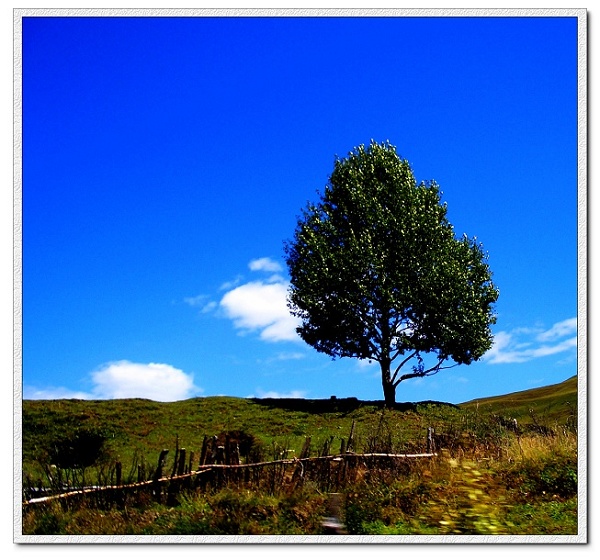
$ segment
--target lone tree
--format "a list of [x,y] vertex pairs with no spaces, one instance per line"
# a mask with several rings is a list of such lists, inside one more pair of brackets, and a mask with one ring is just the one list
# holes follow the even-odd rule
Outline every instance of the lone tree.
[[493,307],[500,293],[493,283],[481,244],[465,235],[457,239],[446,217],[447,209],[436,182],[417,183],[409,163],[398,156],[394,145],[371,142],[368,147],[361,145],[343,159],[337,158],[329,181],[319,203],[306,206],[298,221],[293,239],[285,243],[286,261],[291,279],[287,302],[291,313],[302,321],[296,330],[305,342],[333,358],[351,357],[380,363],[385,406],[394,406],[397,386],[407,379],[434,375],[441,370],[478,360],[492,345],[490,326],[496,320]]

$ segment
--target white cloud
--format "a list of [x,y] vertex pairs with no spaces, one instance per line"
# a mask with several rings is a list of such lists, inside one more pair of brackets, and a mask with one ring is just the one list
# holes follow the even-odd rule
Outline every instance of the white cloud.
[[251,271],[279,272],[282,271],[282,266],[275,261],[267,257],[263,257],[251,261],[248,266]]
[[[218,311],[220,316],[224,316],[232,321],[239,334],[259,333],[260,339],[270,342],[291,341],[301,340],[295,331],[300,322],[288,312],[287,299],[289,283],[282,275],[278,274],[283,268],[281,264],[268,257],[263,257],[252,260],[248,264],[248,268],[255,273],[264,273],[261,280],[250,281],[242,284],[242,276],[238,275],[234,281],[225,283],[221,286],[220,290],[225,292],[219,303],[209,302],[202,308],[205,312]],[[199,305],[202,301],[198,295],[199,302],[194,298],[188,298],[188,303]]]
[[256,395],[250,395],[246,398],[305,398],[306,394],[306,391],[298,390],[293,390],[289,392],[285,393],[274,391],[264,391],[261,389],[257,389]]
[[108,363],[91,374],[95,386],[93,392],[96,398],[106,399],[127,398],[146,398],[151,400],[168,402],[186,399],[195,395],[198,389],[194,384],[193,375],[188,374],[168,364],[151,363],[147,364],[134,363],[126,361]]
[[295,352],[283,352],[277,354],[274,359],[277,361],[302,360],[305,356],[303,353]]
[[280,352],[275,355],[264,359],[258,359],[256,363],[263,364],[271,364],[279,362],[286,361],[301,360],[305,358],[305,354],[298,352]]
[[192,307],[199,308],[201,313],[208,313],[216,309],[218,305],[216,301],[210,301],[209,296],[203,295],[196,296],[184,298],[184,302]]
[[243,275],[237,275],[235,279],[231,281],[225,282],[220,286],[219,291],[227,291],[239,285],[243,279]]
[[268,342],[300,340],[295,330],[299,321],[290,314],[287,304],[288,283],[280,278],[271,278],[270,281],[255,281],[244,284],[229,291],[222,298],[220,304],[227,317],[233,320],[235,327],[243,333],[248,332],[260,331],[260,338]]
[[571,318],[554,324],[551,328],[544,330],[523,328],[515,329],[510,332],[502,331],[495,334],[493,347],[485,354],[484,359],[491,364],[522,363],[540,358],[562,353],[569,351],[577,347],[577,336],[571,336],[577,332],[577,318]]
[[38,389],[34,387],[23,387],[23,399],[30,400],[45,400],[68,399],[80,399],[85,400],[95,398],[89,393],[78,391],[74,391],[64,387],[50,387],[43,389]]
[[267,280],[265,281],[268,283],[282,283],[288,285],[287,281],[280,275],[278,274],[274,274],[270,276],[269,276]]
[[577,331],[577,318],[571,318],[566,320],[556,323],[549,329],[538,334],[537,340],[542,341],[549,341],[558,339],[575,334]]
[[201,310],[202,313],[209,313],[217,309],[218,307],[218,303],[214,301],[209,301]]
[[199,296],[188,297],[184,298],[184,302],[189,305],[193,307],[199,307],[205,304],[207,297],[208,296],[202,295],[197,295]]
[[24,390],[23,399],[100,399],[145,398],[156,401],[169,402],[195,397],[202,390],[194,385],[193,375],[184,372],[170,365],[154,363],[143,364],[123,360],[108,363],[100,367],[91,374],[93,388],[91,392],[74,391],[64,388],[54,388],[38,389],[31,387]]

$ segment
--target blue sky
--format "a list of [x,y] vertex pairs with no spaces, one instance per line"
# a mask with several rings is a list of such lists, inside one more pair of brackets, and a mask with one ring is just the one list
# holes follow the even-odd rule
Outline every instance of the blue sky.
[[326,183],[336,155],[342,157],[360,143],[389,140],[411,164],[418,181],[433,179],[440,185],[454,229],[482,241],[499,291],[494,347],[480,362],[399,384],[397,401],[440,400],[454,403],[560,382],[577,373],[577,56],[576,17],[274,18],[74,18],[31,17],[23,19],[22,286],[22,386],[24,398],[105,398],[142,397],[163,401],[214,395],[247,396],[354,397],[370,400],[383,399],[379,369],[347,359],[333,361],[299,341],[285,304],[287,281],[282,244],[292,236],[298,214]]

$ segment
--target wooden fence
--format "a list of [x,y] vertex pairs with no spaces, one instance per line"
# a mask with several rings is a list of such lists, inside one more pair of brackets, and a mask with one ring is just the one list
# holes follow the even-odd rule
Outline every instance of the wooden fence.
[[184,490],[197,490],[204,491],[233,485],[240,487],[257,489],[272,493],[281,490],[292,490],[311,480],[324,492],[335,492],[358,480],[391,479],[408,472],[414,460],[432,458],[436,455],[433,443],[433,431],[429,428],[427,439],[427,452],[400,454],[380,452],[358,453],[353,452],[354,424],[349,438],[341,441],[339,453],[331,453],[332,437],[324,442],[318,451],[320,456],[309,456],[312,442],[308,436],[298,457],[261,461],[241,462],[239,441],[229,436],[204,438],[199,456],[177,446],[170,473],[165,472],[169,449],[162,450],[155,468],[148,474],[143,466],[138,466],[137,482],[123,483],[121,462],[116,462],[114,470],[114,484],[80,488],[66,489],[47,496],[28,488],[29,495],[40,495],[23,501],[23,507],[27,508],[57,500],[69,502],[89,498],[99,504],[124,503],[127,496],[138,494],[162,503],[176,504],[179,493]]
[[[109,501],[119,501],[117,496],[142,490],[151,491],[155,500],[160,501],[166,498],[167,502],[171,502],[174,496],[183,489],[214,487],[218,487],[233,483],[249,486],[268,487],[272,492],[281,487],[297,486],[308,480],[318,480],[332,491],[351,481],[355,481],[359,473],[370,473],[374,470],[390,472],[398,470],[401,463],[407,460],[434,457],[435,453],[402,454],[368,453],[360,454],[349,453],[342,455],[336,455],[302,458],[286,459],[245,464],[207,464],[193,471],[167,476],[156,476],[152,479],[133,483],[91,487],[31,499],[22,503],[25,507],[57,500],[66,500],[72,498],[106,495]],[[158,466],[157,473],[162,469]]]

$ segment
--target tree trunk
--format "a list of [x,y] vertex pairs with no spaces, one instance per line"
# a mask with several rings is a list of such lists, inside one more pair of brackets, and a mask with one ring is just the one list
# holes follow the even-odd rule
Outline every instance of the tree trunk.
[[391,380],[390,369],[390,364],[383,361],[381,362],[382,378],[382,383],[384,396],[385,406],[392,408],[395,404],[395,398],[396,388]]
[[385,405],[386,407],[393,408],[396,402],[395,397],[396,387],[390,382],[385,382],[384,380],[383,386]]

